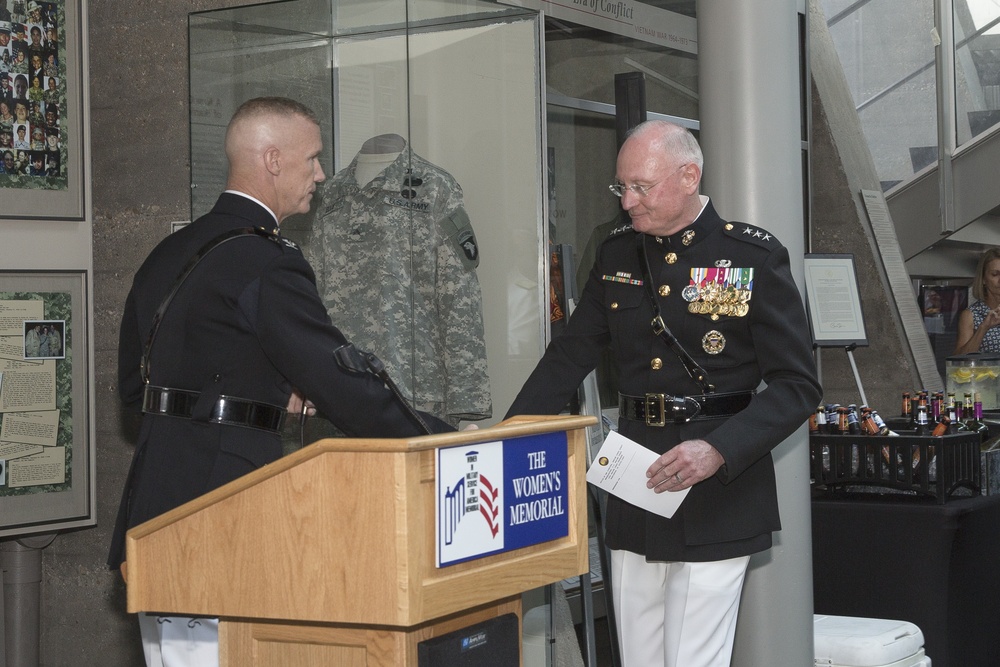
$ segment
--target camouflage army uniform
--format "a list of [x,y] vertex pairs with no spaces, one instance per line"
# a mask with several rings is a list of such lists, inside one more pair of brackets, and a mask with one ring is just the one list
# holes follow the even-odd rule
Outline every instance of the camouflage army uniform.
[[318,219],[306,243],[305,252],[316,273],[320,294],[331,316],[355,344],[376,354],[384,361],[391,377],[416,407],[452,423],[487,418],[492,414],[479,282],[475,271],[479,260],[477,243],[464,207],[461,188],[450,174],[406,149],[390,166],[363,187],[356,184],[357,158],[327,183]]

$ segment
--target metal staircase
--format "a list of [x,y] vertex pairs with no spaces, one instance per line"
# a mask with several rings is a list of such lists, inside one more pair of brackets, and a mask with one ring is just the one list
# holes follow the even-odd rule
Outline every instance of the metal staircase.
[[955,231],[942,233],[941,190],[936,162],[921,170],[911,179],[895,186],[886,193],[887,205],[897,232],[900,247],[909,276],[968,277],[973,273],[980,251],[989,246],[1000,246],[1000,126],[994,126],[992,130],[963,146],[951,160],[954,186]]

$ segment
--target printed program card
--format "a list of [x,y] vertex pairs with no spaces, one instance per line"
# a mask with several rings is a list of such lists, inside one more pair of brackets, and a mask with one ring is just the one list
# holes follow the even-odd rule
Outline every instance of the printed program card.
[[592,464],[586,475],[587,481],[632,504],[667,518],[671,518],[689,491],[691,487],[675,492],[656,493],[647,487],[646,470],[660,456],[651,450],[615,432],[611,432],[596,455]]

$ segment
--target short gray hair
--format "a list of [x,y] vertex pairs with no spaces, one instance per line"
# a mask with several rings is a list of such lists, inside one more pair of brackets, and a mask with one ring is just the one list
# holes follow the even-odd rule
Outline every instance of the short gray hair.
[[627,133],[626,138],[649,133],[655,133],[656,137],[652,144],[653,148],[665,155],[680,160],[681,164],[693,163],[698,166],[699,172],[703,170],[704,157],[698,141],[689,130],[677,124],[662,120],[648,120],[634,127]]

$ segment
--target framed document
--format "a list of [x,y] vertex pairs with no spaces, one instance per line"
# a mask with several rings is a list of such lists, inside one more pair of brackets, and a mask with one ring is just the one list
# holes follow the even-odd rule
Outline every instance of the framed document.
[[32,272],[0,272],[0,538],[93,525],[95,518],[94,468],[96,459],[92,445],[89,412],[87,299],[85,273],[75,271],[40,271]]
[[849,254],[806,254],[804,258],[804,268],[807,308],[814,344],[821,347],[868,346],[853,255]]

